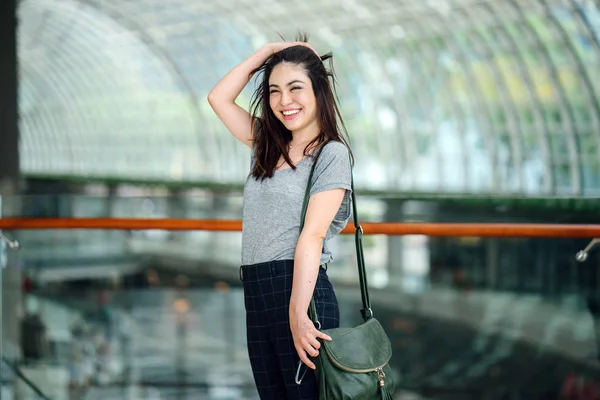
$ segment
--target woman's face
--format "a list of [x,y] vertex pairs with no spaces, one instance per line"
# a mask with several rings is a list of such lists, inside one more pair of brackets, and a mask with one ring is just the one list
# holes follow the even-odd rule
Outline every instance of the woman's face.
[[314,93],[311,81],[304,69],[299,65],[283,62],[275,66],[269,78],[270,107],[275,116],[280,120],[287,129],[294,133],[303,131],[307,131],[311,134],[318,134],[319,130],[317,115],[317,102]]

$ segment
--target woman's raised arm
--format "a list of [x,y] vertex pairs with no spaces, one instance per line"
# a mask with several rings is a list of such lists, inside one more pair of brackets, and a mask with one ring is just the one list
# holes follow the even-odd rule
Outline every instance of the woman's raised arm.
[[234,102],[251,78],[252,72],[262,66],[267,59],[274,54],[288,47],[296,45],[304,45],[310,47],[307,43],[297,42],[276,42],[268,44],[243,61],[226,74],[209,93],[208,98],[209,103],[219,118],[233,135],[244,144],[251,147],[253,138],[251,115],[247,111]]
[[252,71],[260,67],[273,53],[273,46],[267,45],[236,66],[224,76],[210,92],[208,96],[208,101],[212,108],[223,123],[232,134],[239,140],[247,146],[251,147],[253,137],[251,125],[251,116],[247,111],[235,103],[236,98],[237,98],[250,79]]

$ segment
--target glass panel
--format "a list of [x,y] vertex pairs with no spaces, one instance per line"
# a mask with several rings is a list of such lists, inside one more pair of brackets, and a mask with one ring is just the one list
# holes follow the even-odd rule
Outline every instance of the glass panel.
[[[250,12],[210,5],[185,5],[166,11],[158,0],[123,5],[109,0],[95,6],[53,8],[43,2],[19,2],[19,97],[21,170],[30,177],[58,176],[99,181],[173,181],[206,186],[227,182],[239,186],[246,173],[251,154],[230,135],[205,100],[210,88],[235,64],[272,38],[275,31],[290,39],[290,28],[302,20],[314,27],[311,40],[320,51],[334,51],[343,114],[353,140],[359,169],[375,171],[379,179],[357,175],[357,184],[373,189],[452,193],[456,191],[510,193],[518,190],[509,182],[523,178],[528,163],[543,163],[545,172],[553,168],[551,159],[527,159],[526,147],[510,170],[510,177],[493,186],[473,185],[467,173],[455,173],[456,184],[448,185],[445,164],[456,155],[446,149],[463,148],[478,153],[469,143],[471,136],[493,135],[496,125],[502,130],[506,120],[512,121],[523,104],[506,105],[502,98],[523,103],[525,87],[514,65],[517,58],[524,57],[535,93],[544,107],[566,109],[555,80],[564,88],[566,100],[591,103],[585,85],[591,85],[590,93],[598,97],[600,80],[596,78],[599,60],[594,42],[598,29],[598,7],[590,2],[529,3],[471,2],[463,7],[449,2],[393,2],[378,0],[342,9],[332,2],[308,2],[289,17],[281,5],[264,7],[266,25],[255,21]],[[468,166],[475,168],[475,157],[490,165],[480,172],[487,182],[497,182],[506,167],[497,161],[521,145],[519,136],[512,132],[512,146],[490,143],[488,153],[462,157]],[[432,137],[431,152],[414,157],[420,150],[411,138],[420,130],[425,138]],[[530,183],[532,195],[563,195],[560,188]],[[240,95],[239,104],[247,108],[254,82]],[[584,82],[574,56],[580,57],[590,82]],[[587,121],[574,118],[572,131]],[[513,42],[501,32],[508,26]],[[470,127],[471,119],[476,119],[479,132]],[[548,16],[557,17],[558,27]]]

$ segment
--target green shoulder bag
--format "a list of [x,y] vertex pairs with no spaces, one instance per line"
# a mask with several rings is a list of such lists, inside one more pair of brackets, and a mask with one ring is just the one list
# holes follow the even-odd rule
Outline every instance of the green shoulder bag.
[[[352,194],[352,208],[355,230],[356,257],[357,257],[359,281],[363,307],[360,311],[364,322],[355,327],[327,329],[321,330],[331,337],[332,341],[321,341],[321,348],[318,356],[315,360],[317,379],[319,383],[319,400],[393,400],[391,395],[394,391],[395,384],[389,362],[392,355],[391,343],[379,321],[374,316],[370,305],[362,242],[363,231],[358,221],[355,191],[352,178],[351,182]],[[300,230],[303,228],[310,195],[310,188],[316,162],[312,166],[304,199]],[[321,327],[313,298],[308,309],[310,317],[317,327]],[[297,383],[301,382],[297,375]]]

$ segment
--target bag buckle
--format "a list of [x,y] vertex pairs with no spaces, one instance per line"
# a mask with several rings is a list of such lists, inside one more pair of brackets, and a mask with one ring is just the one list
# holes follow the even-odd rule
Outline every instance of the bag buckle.
[[374,316],[373,312],[371,308],[361,309],[361,314],[364,320],[370,319]]

